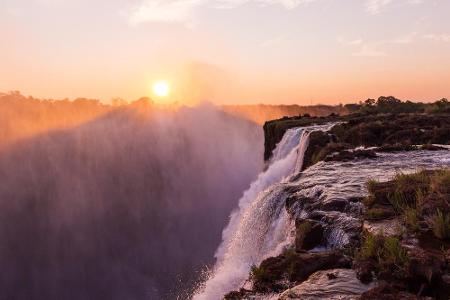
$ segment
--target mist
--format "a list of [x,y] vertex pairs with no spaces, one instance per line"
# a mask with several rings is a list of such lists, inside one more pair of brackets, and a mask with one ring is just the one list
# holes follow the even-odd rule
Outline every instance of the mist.
[[110,110],[86,122],[64,129],[53,128],[8,144],[0,149],[0,299],[167,299],[186,298],[204,268],[214,263],[214,253],[221,241],[221,234],[242,193],[263,167],[263,130],[254,123],[227,114],[209,105],[174,110],[157,108],[143,103]]

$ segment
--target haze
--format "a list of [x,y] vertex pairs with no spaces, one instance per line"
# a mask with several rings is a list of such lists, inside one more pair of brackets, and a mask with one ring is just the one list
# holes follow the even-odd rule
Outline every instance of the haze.
[[152,96],[152,84],[158,80],[167,80],[172,87],[170,101],[188,103],[206,100],[219,104],[246,103],[295,103],[299,104],[344,103],[391,94],[403,99],[430,101],[450,96],[450,2],[444,0],[174,0],[1,0],[0,5],[0,34],[2,38],[0,49],[0,91],[19,90],[26,95],[45,98],[85,97],[101,99],[105,103],[116,97],[136,99],[142,96]]

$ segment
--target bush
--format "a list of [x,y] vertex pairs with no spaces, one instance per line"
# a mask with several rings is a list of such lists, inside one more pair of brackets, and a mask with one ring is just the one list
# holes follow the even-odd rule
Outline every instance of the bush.
[[409,259],[407,252],[401,245],[399,240],[395,237],[386,237],[384,241],[383,250],[381,258],[382,258],[381,264],[386,267],[393,265],[395,265],[399,270],[403,269],[408,265]]
[[250,271],[250,275],[249,277],[252,282],[264,281],[266,276],[266,273],[263,267],[259,267],[255,265],[252,265]]
[[420,228],[419,223],[420,214],[417,208],[409,207],[407,207],[403,212],[403,219],[406,226],[410,231],[415,232],[419,231]]
[[406,249],[402,247],[398,238],[394,237],[385,237],[381,234],[375,235],[370,233],[366,233],[361,246],[356,256],[356,261],[373,261],[375,264],[375,269],[377,272],[386,271],[391,271],[400,276],[407,268],[409,264],[409,257]]
[[450,238],[450,215],[446,214],[445,214],[440,210],[438,209],[435,215],[432,216],[428,218],[428,223],[432,230],[434,235],[436,237],[440,239],[446,239]]

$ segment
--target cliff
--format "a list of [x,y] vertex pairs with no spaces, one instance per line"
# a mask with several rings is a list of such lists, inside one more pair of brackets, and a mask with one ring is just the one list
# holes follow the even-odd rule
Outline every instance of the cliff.
[[365,115],[356,114],[342,117],[337,116],[321,117],[303,117],[285,118],[268,122],[264,125],[265,145],[264,156],[266,160],[270,159],[273,150],[288,129],[316,124],[343,122],[335,126],[327,133],[318,131],[311,134],[309,145],[305,155],[304,168],[324,159],[330,154],[337,151],[343,151],[360,146],[371,147],[378,147],[383,151],[390,151],[412,149],[414,145],[431,144],[450,144],[450,114],[446,113],[436,114],[405,114],[387,114]]
[[253,299],[269,294],[277,294],[279,299],[449,299],[450,279],[450,147],[444,146],[450,144],[450,113],[434,112],[356,114],[345,116],[283,118],[268,122],[264,126],[265,138],[265,159],[270,160],[274,150],[283,138],[288,129],[331,122],[337,123],[329,131],[313,130],[309,136],[309,144],[304,154],[303,171],[284,180],[286,198],[279,198],[293,223],[293,241],[277,255],[267,257],[252,267],[249,276],[250,284],[225,295],[225,299]]

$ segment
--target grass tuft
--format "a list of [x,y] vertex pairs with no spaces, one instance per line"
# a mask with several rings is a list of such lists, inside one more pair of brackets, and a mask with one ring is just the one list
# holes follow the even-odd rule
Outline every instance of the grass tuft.
[[450,238],[450,216],[449,214],[445,214],[440,210],[438,209],[435,215],[432,216],[427,219],[428,223],[432,230],[434,235],[438,238],[441,239],[446,239]]

